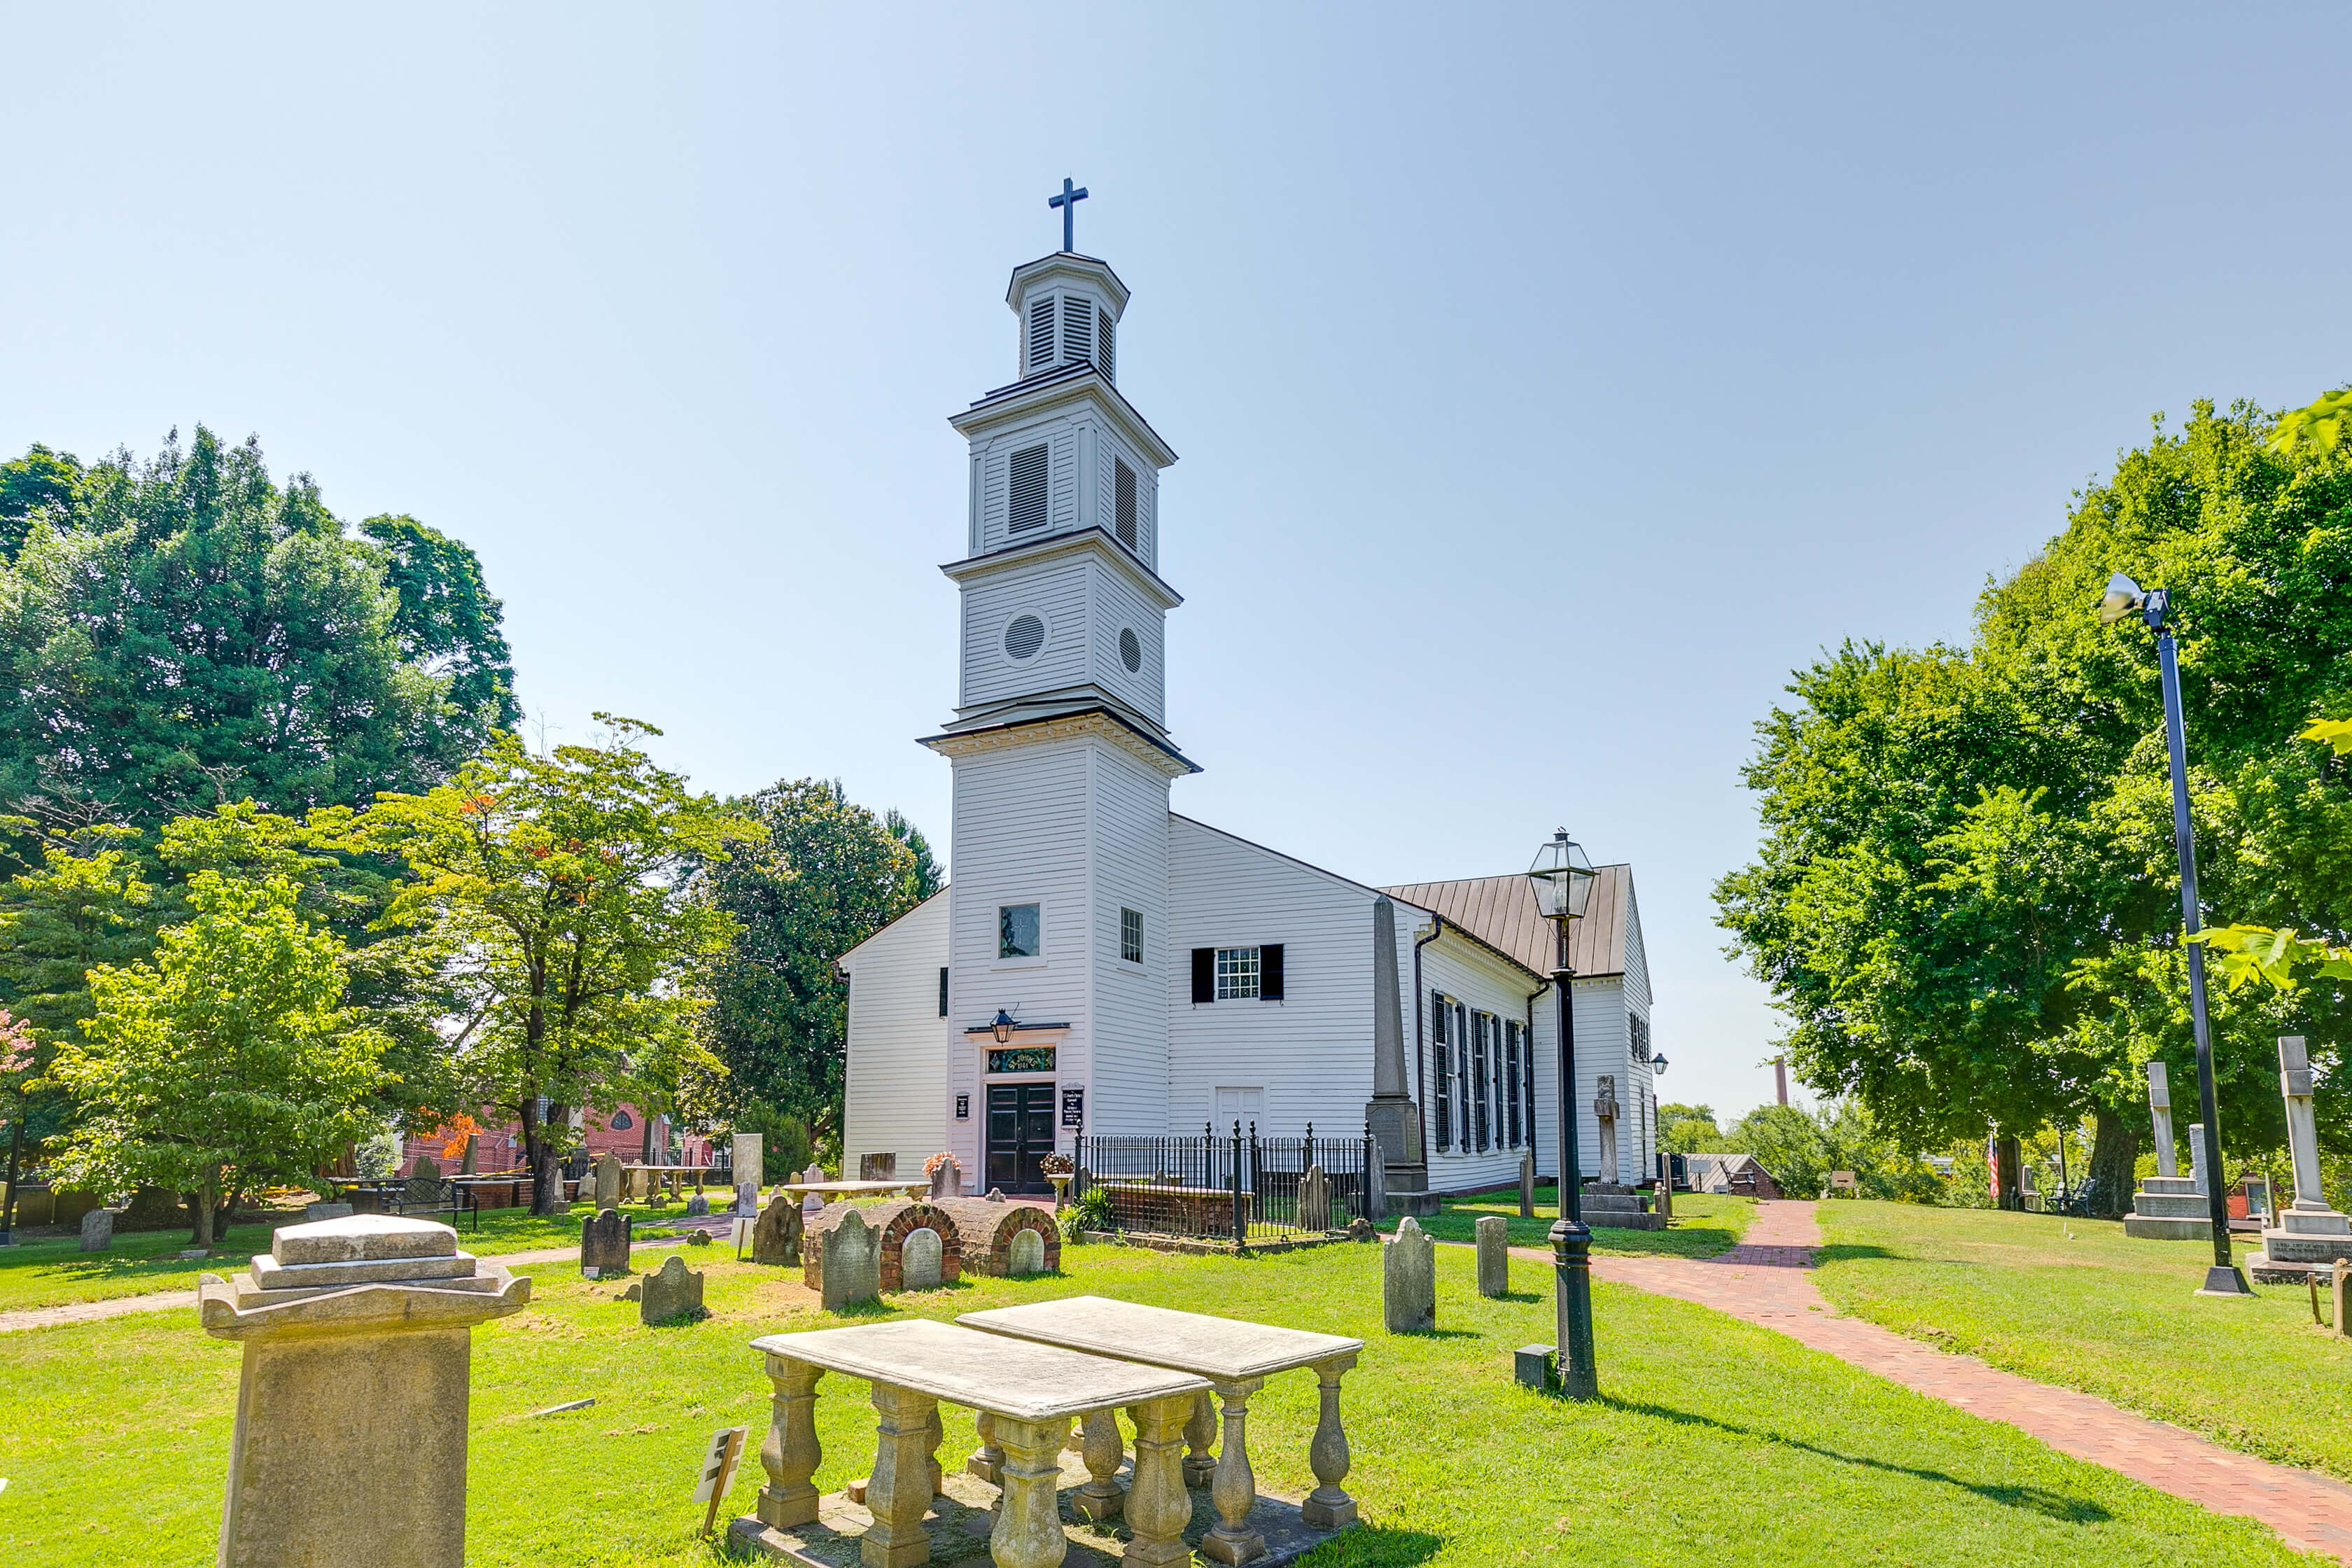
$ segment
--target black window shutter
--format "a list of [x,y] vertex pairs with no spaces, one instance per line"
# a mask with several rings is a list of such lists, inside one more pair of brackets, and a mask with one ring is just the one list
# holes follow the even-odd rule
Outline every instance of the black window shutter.
[[1213,1003],[1215,999],[1214,963],[1214,948],[1196,948],[1192,950],[1192,999],[1194,1004]]
[[1260,949],[1260,997],[1266,1000],[1282,1000],[1285,994],[1284,948],[1282,944],[1263,944]]
[[943,967],[940,970],[939,984],[939,997],[938,1016],[946,1017],[949,1013],[949,992],[950,968]]
[[1442,991],[1433,991],[1432,994],[1432,1026],[1433,1042],[1444,1043],[1448,1040],[1447,1021],[1447,1011],[1444,994]]

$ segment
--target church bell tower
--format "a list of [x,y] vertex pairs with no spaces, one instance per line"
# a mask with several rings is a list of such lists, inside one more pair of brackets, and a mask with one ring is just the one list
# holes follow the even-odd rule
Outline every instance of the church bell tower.
[[1118,336],[1130,292],[1108,263],[1072,249],[1071,211],[1086,193],[1064,184],[1065,248],[1014,268],[1005,300],[1016,323],[1016,376],[950,419],[969,443],[966,552],[941,569],[961,592],[958,697],[953,719],[923,743],[950,759],[953,773],[950,968],[941,1005],[949,1063],[948,1145],[978,1190],[1047,1191],[1038,1163],[1080,1131],[1155,1133],[1166,1131],[1171,957],[1167,945],[1169,784],[1195,768],[1166,733],[1163,625],[1181,598],[1158,575],[1159,476],[1177,457],[1117,388]]

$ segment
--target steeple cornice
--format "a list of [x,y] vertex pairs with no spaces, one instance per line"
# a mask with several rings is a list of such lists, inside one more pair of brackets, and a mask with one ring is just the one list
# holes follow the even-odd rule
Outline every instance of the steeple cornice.
[[1104,292],[1115,316],[1122,315],[1131,292],[1105,260],[1073,252],[1060,251],[1021,265],[1013,269],[1006,297],[1007,305],[1017,313],[1028,290],[1061,277],[1092,285]]
[[1000,572],[1022,569],[1066,556],[1087,555],[1105,561],[1127,577],[1132,585],[1164,612],[1182,604],[1182,597],[1098,525],[1076,531],[1051,534],[941,565],[942,574],[960,584]]
[[952,427],[969,439],[978,439],[998,426],[1022,421],[1071,404],[1092,402],[1155,467],[1162,469],[1177,461],[1177,455],[1114,386],[1090,363],[1081,362],[1058,367],[991,391],[962,412],[950,417]]

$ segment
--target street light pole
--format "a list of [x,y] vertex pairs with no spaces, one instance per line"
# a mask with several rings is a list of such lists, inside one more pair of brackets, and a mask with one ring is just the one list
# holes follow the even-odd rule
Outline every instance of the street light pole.
[[2198,1294],[2252,1298],[2251,1289],[2232,1258],[2218,1128],[2217,1100],[2209,1022],[2203,943],[2197,940],[2200,928],[2193,832],[2185,765],[2185,732],[2174,635],[2167,623],[2168,594],[2160,588],[2144,592],[2119,573],[2111,579],[2100,614],[2110,624],[2135,611],[2154,632],[2158,656],[2188,972],[2208,1189],[2209,1215],[2214,1260]]
[[1555,1369],[1560,1393],[1574,1399],[1599,1397],[1591,1296],[1590,1229],[1581,1220],[1580,1142],[1574,1112],[1577,1081],[1575,1073],[1570,936],[1570,921],[1582,914],[1594,874],[1583,851],[1561,828],[1540,850],[1528,874],[1535,889],[1539,912],[1556,924],[1557,946],[1551,981],[1557,994],[1559,1216],[1549,1233],[1555,1261]]

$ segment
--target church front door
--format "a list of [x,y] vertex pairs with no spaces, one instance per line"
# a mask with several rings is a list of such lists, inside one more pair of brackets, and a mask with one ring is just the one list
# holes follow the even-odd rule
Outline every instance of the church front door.
[[1050,1083],[992,1085],[988,1089],[986,1187],[1012,1194],[1040,1194],[1052,1190],[1040,1165],[1044,1156],[1054,1152],[1054,1085]]

